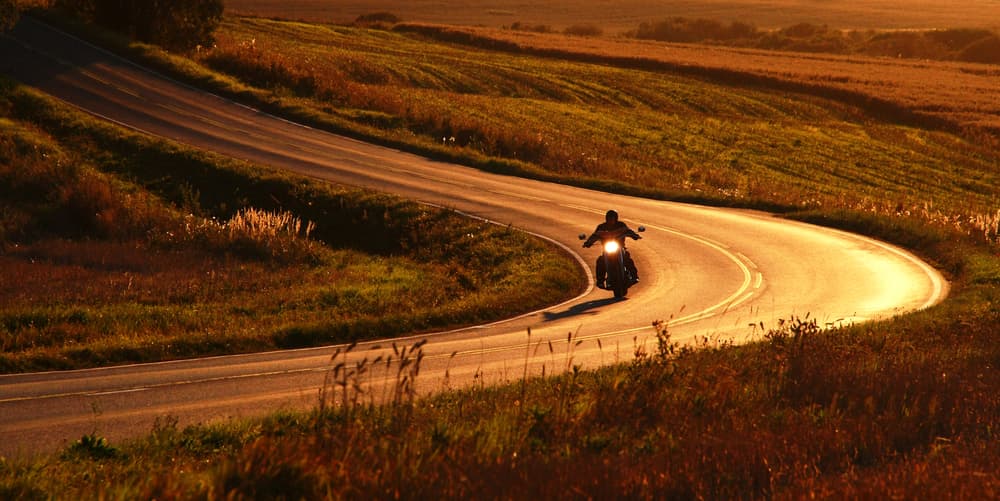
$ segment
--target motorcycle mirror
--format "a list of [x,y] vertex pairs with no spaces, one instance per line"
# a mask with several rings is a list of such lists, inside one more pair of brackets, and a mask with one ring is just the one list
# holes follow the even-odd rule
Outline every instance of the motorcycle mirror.
[[586,234],[582,233],[581,232],[578,236],[579,239],[581,240],[585,240],[586,238]]
[[645,232],[646,230],[645,226],[639,226],[638,228],[638,232]]

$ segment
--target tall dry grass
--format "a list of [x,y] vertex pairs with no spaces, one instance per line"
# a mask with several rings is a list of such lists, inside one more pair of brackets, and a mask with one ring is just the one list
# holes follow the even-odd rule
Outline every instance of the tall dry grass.
[[[759,328],[760,342],[742,347],[704,341],[693,348],[672,341],[668,322],[654,323],[656,345],[648,351],[638,346],[633,361],[591,371],[567,370],[560,375],[525,377],[505,386],[453,390],[428,398],[413,399],[410,385],[419,375],[422,342],[359,354],[352,345],[333,355],[317,411],[307,414],[279,414],[261,421],[181,430],[167,424],[135,444],[108,444],[96,436],[84,437],[64,459],[45,467],[52,477],[29,484],[31,467],[15,464],[0,473],[0,483],[11,492],[51,493],[63,477],[85,469],[103,472],[60,493],[65,496],[100,495],[170,498],[255,498],[289,494],[309,498],[369,497],[608,498],[722,498],[733,499],[873,496],[915,498],[956,493],[963,498],[989,497],[998,484],[995,428],[1000,419],[1000,400],[993,390],[1000,381],[989,369],[997,353],[996,312],[964,311],[942,323],[933,316],[854,328],[821,330],[815,319],[793,317]],[[571,334],[566,340],[567,361],[577,341]]]
[[239,210],[229,221],[222,224],[229,237],[231,247],[237,249],[245,249],[249,252],[263,254],[272,258],[296,261],[303,256],[311,256],[315,260],[319,259],[318,253],[320,244],[310,239],[310,235],[316,227],[314,223],[308,221],[303,225],[302,220],[288,211],[270,212],[250,207]]

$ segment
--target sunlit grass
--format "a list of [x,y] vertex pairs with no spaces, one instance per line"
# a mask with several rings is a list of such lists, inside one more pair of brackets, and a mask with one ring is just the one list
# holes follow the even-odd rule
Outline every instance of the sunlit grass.
[[86,117],[29,90],[5,82],[0,90],[0,110],[5,124],[0,141],[0,271],[0,372],[83,367],[334,343],[437,329],[497,319],[566,298],[583,287],[574,262],[552,247],[512,230],[378,194],[290,177],[121,130]]
[[[807,208],[873,210],[973,220],[996,210],[998,158],[994,151],[963,137],[871,120],[852,104],[758,86],[735,87],[665,72],[563,61],[433,41],[411,34],[336,26],[284,23],[260,19],[230,18],[220,34],[218,48],[198,58],[208,65],[313,109],[317,116],[375,130],[377,136],[489,168],[511,169],[536,176],[654,195],[712,202]],[[502,159],[509,167],[500,167],[489,158]]]

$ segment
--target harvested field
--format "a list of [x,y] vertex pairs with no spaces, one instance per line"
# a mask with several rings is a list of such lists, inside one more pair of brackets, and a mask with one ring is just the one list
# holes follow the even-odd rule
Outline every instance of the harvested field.
[[1000,66],[868,57],[794,53],[618,39],[587,38],[476,27],[412,26],[408,28],[440,39],[484,46],[501,47],[511,51],[641,68],[664,69],[692,76],[701,76],[729,84],[761,85],[788,89],[851,102],[882,114],[885,118],[927,127],[964,130],[973,134],[986,131],[995,138],[1000,131]]
[[616,0],[613,4],[606,0],[563,0],[540,2],[526,2],[515,0],[407,0],[348,0],[333,2],[326,0],[226,0],[228,11],[271,17],[329,22],[349,22],[364,14],[386,11],[394,13],[406,21],[500,27],[517,22],[548,25],[560,30],[573,24],[596,23],[609,34],[635,29],[639,23],[674,16],[705,18],[727,21],[737,20],[752,23],[763,29],[778,28],[801,22],[824,24],[840,29],[930,29],[948,27],[1000,27],[1000,3],[988,0],[964,0],[944,2],[929,0],[851,0],[832,2],[818,2],[814,0]]

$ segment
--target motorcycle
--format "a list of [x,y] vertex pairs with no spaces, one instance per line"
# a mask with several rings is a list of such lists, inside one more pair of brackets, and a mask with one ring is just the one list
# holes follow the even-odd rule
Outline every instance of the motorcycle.
[[[626,296],[628,288],[638,282],[626,263],[626,258],[628,254],[624,241],[630,230],[626,229],[611,231],[603,231],[595,233],[602,246],[602,258],[604,262],[606,273],[606,289],[611,290],[616,298],[621,298]],[[588,239],[586,234],[581,233],[578,238],[583,241]],[[640,232],[645,232],[645,227],[640,226],[636,229]]]

